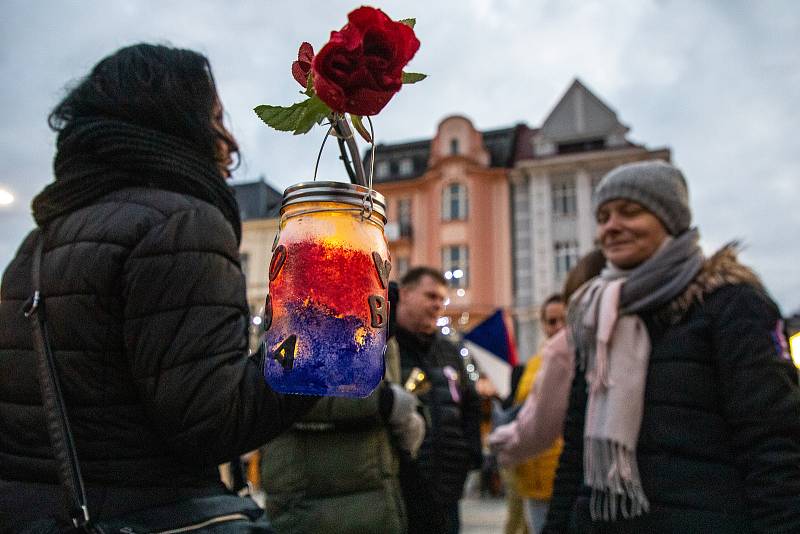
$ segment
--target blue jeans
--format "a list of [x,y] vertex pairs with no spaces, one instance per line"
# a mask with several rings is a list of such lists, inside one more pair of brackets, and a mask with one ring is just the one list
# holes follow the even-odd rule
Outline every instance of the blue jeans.
[[549,501],[526,498],[524,502],[524,513],[529,529],[532,534],[540,534],[545,526],[547,514],[549,506]]

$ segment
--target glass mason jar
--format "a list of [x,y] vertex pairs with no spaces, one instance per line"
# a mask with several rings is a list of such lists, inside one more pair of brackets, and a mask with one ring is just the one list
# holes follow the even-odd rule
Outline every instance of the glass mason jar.
[[363,186],[336,182],[307,182],[292,186],[284,192],[279,233],[275,240],[269,271],[269,294],[265,303],[266,353],[264,372],[270,386],[278,392],[329,396],[366,397],[376,388],[384,373],[384,355],[388,322],[388,278],[390,266],[384,228],[386,220],[384,196]]

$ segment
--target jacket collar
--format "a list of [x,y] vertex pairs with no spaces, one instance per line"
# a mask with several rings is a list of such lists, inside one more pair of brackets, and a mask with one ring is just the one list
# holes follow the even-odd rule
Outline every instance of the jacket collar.
[[700,271],[681,294],[668,305],[668,312],[671,319],[677,321],[696,303],[702,303],[707,296],[723,286],[741,284],[749,284],[764,294],[768,294],[759,277],[753,270],[739,262],[737,256],[739,243],[733,242],[724,246],[713,255],[706,259]]

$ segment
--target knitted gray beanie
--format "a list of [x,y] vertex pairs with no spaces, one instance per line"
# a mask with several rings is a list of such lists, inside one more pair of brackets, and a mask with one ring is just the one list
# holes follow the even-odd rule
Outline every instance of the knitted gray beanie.
[[664,225],[670,235],[676,236],[688,229],[691,223],[691,213],[688,201],[688,191],[686,182],[681,171],[672,165],[663,161],[646,161],[622,165],[612,170],[602,178],[595,191],[594,208],[595,214],[602,204],[615,199],[627,199],[639,203],[658,218]]

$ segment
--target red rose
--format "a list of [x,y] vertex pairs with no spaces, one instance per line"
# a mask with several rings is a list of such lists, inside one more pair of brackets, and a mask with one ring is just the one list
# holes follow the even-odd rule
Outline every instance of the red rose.
[[401,88],[403,68],[413,57],[420,45],[411,26],[393,21],[381,10],[369,7],[361,7],[348,14],[348,23],[339,31],[333,31],[329,41],[313,59],[312,66],[315,92],[323,102],[336,112],[343,113],[347,112],[357,115],[376,115]]
[[306,89],[309,72],[311,71],[311,64],[314,57],[314,53],[312,45],[304,41],[300,46],[298,54],[298,60],[292,63],[292,76]]

